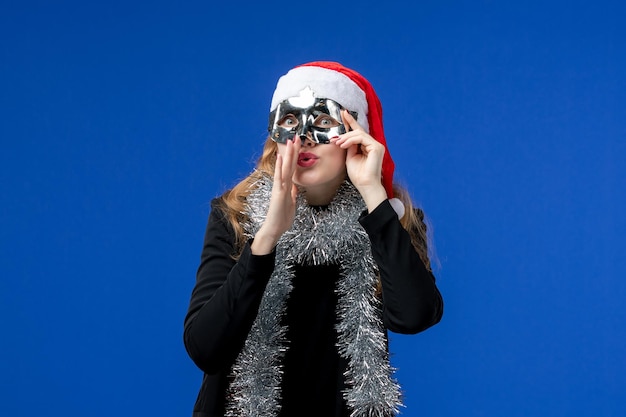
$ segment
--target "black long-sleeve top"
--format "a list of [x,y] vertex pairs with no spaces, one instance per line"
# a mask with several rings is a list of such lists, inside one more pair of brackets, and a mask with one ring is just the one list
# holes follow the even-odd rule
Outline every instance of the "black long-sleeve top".
[[[194,409],[193,417],[220,417],[224,415],[225,397],[229,371],[242,348],[257,313],[265,287],[274,269],[275,252],[265,255],[253,255],[250,250],[250,242],[246,243],[238,260],[234,260],[231,255],[235,252],[233,229],[214,199],[209,217],[199,268],[184,326],[184,342],[188,353],[194,362],[205,374]],[[344,377],[347,361],[339,356],[336,346],[337,334],[335,330],[337,297],[335,291],[340,269],[337,265],[296,266],[293,287],[288,300],[284,321],[288,330],[287,337],[289,348],[284,358],[283,377],[281,386],[282,402],[280,417],[312,416],[345,417],[349,415],[341,392],[345,387]],[[382,286],[383,322],[386,329],[399,333],[412,334],[422,331],[439,322],[443,312],[443,302],[432,274],[426,267],[413,247],[408,233],[401,225],[395,212],[386,200],[369,214],[364,213],[359,220],[370,239],[374,259],[379,267]]]

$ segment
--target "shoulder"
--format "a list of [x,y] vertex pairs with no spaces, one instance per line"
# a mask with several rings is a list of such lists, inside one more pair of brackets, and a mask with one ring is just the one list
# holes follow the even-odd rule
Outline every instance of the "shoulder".
[[210,203],[211,210],[210,211],[207,224],[207,235],[227,236],[231,236],[235,233],[228,215],[228,209],[221,196],[212,199]]
[[210,202],[211,211],[210,216],[215,215],[223,218],[224,217],[226,216],[226,206],[224,201],[223,196],[219,196],[212,199]]

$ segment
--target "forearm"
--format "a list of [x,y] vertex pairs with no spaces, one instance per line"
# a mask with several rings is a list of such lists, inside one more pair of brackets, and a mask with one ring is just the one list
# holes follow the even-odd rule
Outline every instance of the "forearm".
[[372,243],[372,253],[380,271],[383,303],[383,318],[385,325],[389,330],[400,333],[417,333],[437,323],[441,318],[443,311],[443,302],[432,274],[424,264],[412,245],[409,234],[401,225],[395,212],[388,202],[384,201],[381,205],[368,215],[360,220],[368,234]]
[[239,262],[235,264],[221,285],[217,286],[218,278],[199,272],[199,282],[206,281],[207,285],[197,285],[192,296],[191,308],[201,305],[196,311],[189,314],[185,324],[184,342],[189,355],[202,370],[208,373],[213,373],[231,365],[240,350],[255,319],[264,290],[273,268],[274,254],[258,257],[252,255],[248,246],[241,255]]
[[184,325],[184,342],[189,355],[202,370],[208,373],[213,373],[231,364],[240,350],[253,323],[266,285],[274,267],[274,252],[259,257],[251,253],[250,242],[246,243],[236,262],[232,256],[236,249],[234,243],[234,233],[215,201],[207,226],[201,260]]

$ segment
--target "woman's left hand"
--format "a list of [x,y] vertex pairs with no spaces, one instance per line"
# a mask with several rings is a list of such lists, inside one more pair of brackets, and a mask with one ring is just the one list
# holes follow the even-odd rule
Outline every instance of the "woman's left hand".
[[347,149],[346,164],[348,175],[350,179],[362,196],[370,212],[386,199],[387,195],[381,181],[382,163],[385,151],[385,147],[364,131],[362,127],[347,111],[343,110],[342,115],[343,122],[349,131],[330,141],[343,149]]

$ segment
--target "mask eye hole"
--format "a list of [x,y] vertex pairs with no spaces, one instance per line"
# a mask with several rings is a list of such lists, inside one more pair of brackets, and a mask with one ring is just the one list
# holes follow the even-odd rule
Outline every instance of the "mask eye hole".
[[292,114],[288,114],[279,120],[278,125],[279,126],[283,128],[290,129],[297,127],[299,123],[297,118]]
[[314,121],[313,124],[315,127],[322,128],[332,128],[340,125],[340,123],[336,120],[330,116],[326,114],[321,114],[323,115],[319,115]]

